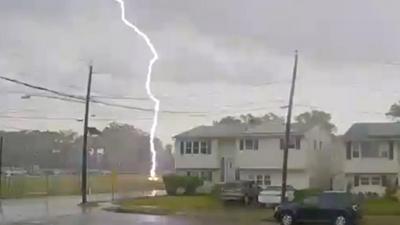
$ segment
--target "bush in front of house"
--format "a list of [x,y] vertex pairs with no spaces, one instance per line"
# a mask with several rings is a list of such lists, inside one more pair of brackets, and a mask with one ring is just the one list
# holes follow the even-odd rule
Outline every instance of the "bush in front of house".
[[385,190],[385,196],[383,196],[387,199],[393,200],[394,201],[398,201],[398,199],[396,195],[397,191],[397,187],[391,186],[387,186]]
[[181,193],[178,193],[178,189],[183,188],[184,190],[182,194],[187,195],[191,195],[196,194],[196,189],[203,184],[203,182],[200,178],[196,177],[188,176],[180,176],[175,174],[171,174],[169,175],[165,175],[163,176],[163,180],[167,194],[170,195],[176,195]]
[[302,201],[306,198],[308,197],[317,195],[321,193],[323,191],[319,189],[302,189],[300,190],[296,190],[294,193],[294,201],[298,202]]
[[202,185],[203,185],[203,180],[198,177],[192,176],[186,176],[185,178],[184,176],[185,183],[185,187],[184,185],[185,190],[184,194],[187,195],[191,195],[196,194],[196,189]]

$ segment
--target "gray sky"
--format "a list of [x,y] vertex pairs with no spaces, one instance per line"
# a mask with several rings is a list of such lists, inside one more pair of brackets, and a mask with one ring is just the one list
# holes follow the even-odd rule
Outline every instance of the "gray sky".
[[[237,115],[250,112],[257,115],[272,112],[283,115],[285,111],[278,108],[287,101],[293,61],[293,50],[298,49],[300,53],[299,70],[295,113],[311,110],[306,105],[332,113],[333,121],[342,133],[355,121],[386,121],[384,114],[392,103],[400,99],[400,92],[398,88],[400,67],[392,64],[400,62],[400,17],[398,13],[399,1],[343,0],[331,1],[309,0],[273,0],[269,1],[215,0],[192,1],[188,0],[126,0],[128,17],[151,37],[161,57],[155,66],[152,87],[154,93],[161,99],[161,110],[204,112],[200,114],[172,114],[161,113],[157,134],[165,142],[170,141],[171,136],[194,126],[209,123],[226,115]],[[144,42],[121,22],[118,4],[112,0],[70,0],[66,1],[42,0],[0,0],[0,74],[70,93],[84,95],[88,63],[92,60],[96,72],[93,83],[94,95],[103,96],[125,96],[147,98],[144,86],[147,65],[151,54]],[[32,90],[1,81],[0,86],[0,129],[72,129],[81,132],[83,124],[70,118],[82,118],[84,105],[36,97],[26,101],[20,98],[24,93],[37,93]],[[91,125],[101,128],[113,120],[129,123],[148,131],[151,124],[151,113],[94,105],[91,110],[97,120],[92,120]],[[128,99],[122,100],[101,99],[108,102],[152,108],[152,101]],[[26,117],[62,117],[67,120],[29,120],[1,118],[1,116]]]

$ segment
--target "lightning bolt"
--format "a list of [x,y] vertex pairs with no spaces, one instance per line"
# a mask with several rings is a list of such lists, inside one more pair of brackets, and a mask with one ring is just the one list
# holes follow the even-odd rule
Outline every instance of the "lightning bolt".
[[145,41],[147,45],[150,49],[153,55],[153,56],[149,62],[145,87],[146,87],[146,91],[151,100],[154,102],[154,112],[153,121],[150,132],[150,141],[151,161],[152,163],[150,171],[150,175],[149,180],[158,180],[156,173],[156,165],[157,167],[156,158],[156,153],[154,143],[155,134],[157,127],[159,110],[160,104],[160,100],[155,97],[152,92],[150,87],[151,83],[152,72],[154,63],[159,59],[158,54],[156,50],[149,37],[136,26],[127,20],[125,14],[125,5],[123,0],[114,0],[119,3],[121,10],[121,19],[123,23],[132,29]]

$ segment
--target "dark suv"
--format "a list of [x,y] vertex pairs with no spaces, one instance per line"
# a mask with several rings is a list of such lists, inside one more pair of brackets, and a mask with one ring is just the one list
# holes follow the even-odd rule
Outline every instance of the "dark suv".
[[245,204],[249,204],[253,202],[257,201],[258,194],[261,189],[252,181],[236,181],[238,182],[233,182],[224,184],[221,188],[220,199],[224,201],[231,201],[229,200],[237,201],[241,201]]
[[359,209],[359,206],[352,194],[343,192],[324,192],[317,196],[309,197],[300,202],[289,203],[289,202],[284,203],[276,207],[274,217],[284,225],[291,225],[302,222],[303,223],[326,223],[336,225],[352,225],[357,224],[358,219],[361,218],[361,213]]

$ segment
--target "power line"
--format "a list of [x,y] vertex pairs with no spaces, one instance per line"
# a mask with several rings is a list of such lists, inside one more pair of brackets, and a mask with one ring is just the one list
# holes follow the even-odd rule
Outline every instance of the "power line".
[[[0,79],[2,79],[7,81],[25,86],[34,89],[42,91],[47,92],[60,96],[68,98],[75,99],[82,101],[85,101],[85,98],[82,96],[70,94],[54,90],[44,87],[31,84],[11,78],[3,76],[0,76]],[[140,111],[151,112],[153,112],[153,109],[133,106],[124,105],[122,104],[112,103],[91,99],[91,102],[107,106],[122,108]],[[160,112],[167,113],[176,114],[197,113],[205,113],[203,112],[177,111],[167,110],[163,110]]]
[[[68,121],[75,121],[79,122],[83,120],[84,119],[72,117],[58,117],[38,116],[14,116],[4,115],[0,115],[0,119],[13,119],[32,120],[49,120]],[[135,119],[107,118],[91,118],[91,120],[98,121],[115,121],[120,120],[125,121],[130,120],[134,121],[139,120],[151,120],[151,118],[139,118]]]

